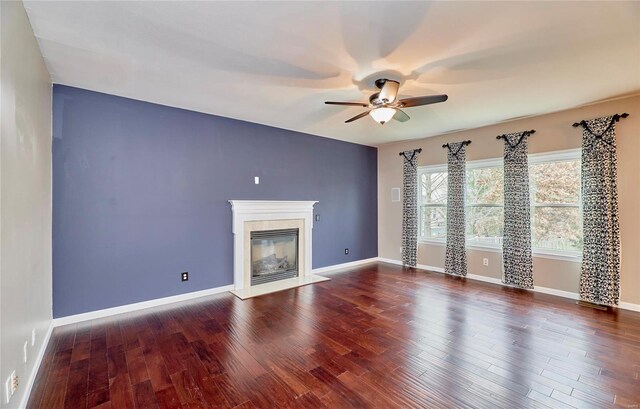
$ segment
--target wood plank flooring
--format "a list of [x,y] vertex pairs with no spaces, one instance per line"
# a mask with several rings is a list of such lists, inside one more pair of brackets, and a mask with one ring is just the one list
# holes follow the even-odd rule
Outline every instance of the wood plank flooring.
[[640,400],[640,314],[621,310],[609,312],[578,306],[571,300],[380,263],[329,275],[333,280],[243,301],[229,293],[55,329],[29,401],[28,408],[306,408],[391,407],[450,408],[638,408]]

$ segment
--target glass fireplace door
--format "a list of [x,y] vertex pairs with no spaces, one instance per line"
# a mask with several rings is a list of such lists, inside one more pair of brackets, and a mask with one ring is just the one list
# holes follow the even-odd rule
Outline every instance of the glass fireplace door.
[[255,285],[273,281],[296,277],[298,276],[298,237],[299,229],[279,229],[281,230],[251,231],[251,285]]

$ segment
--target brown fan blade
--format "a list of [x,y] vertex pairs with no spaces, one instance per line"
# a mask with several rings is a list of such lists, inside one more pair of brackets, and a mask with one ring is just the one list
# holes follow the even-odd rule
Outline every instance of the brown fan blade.
[[396,112],[392,118],[401,122],[405,122],[409,120],[410,118],[405,112],[401,110],[396,108]]
[[442,94],[444,95],[437,95],[407,98],[399,100],[399,106],[405,108],[418,106],[431,104],[443,102],[447,100],[449,96]]
[[366,111],[362,113],[345,121],[345,123],[349,123],[362,118],[368,115],[370,111]]
[[379,94],[378,99],[385,103],[392,103],[396,99],[398,91],[399,85],[397,81],[390,80],[386,80]]
[[368,106],[368,104],[359,102],[339,102],[329,101],[325,101],[325,104],[334,105],[353,106],[369,107]]

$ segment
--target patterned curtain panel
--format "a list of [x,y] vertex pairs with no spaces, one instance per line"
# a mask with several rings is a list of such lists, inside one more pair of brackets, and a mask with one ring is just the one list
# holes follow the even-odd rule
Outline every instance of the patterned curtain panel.
[[447,208],[447,223],[445,272],[454,275],[466,276],[467,272],[467,263],[465,245],[465,188],[466,184],[465,169],[466,158],[464,141],[459,143],[448,143],[448,185]]
[[404,165],[403,166],[403,207],[402,242],[402,259],[403,265],[415,267],[417,262],[418,219],[417,198],[418,191],[417,168],[417,159],[418,153],[415,149],[411,151],[406,151],[402,153]]
[[503,282],[509,285],[529,289],[533,289],[533,270],[531,244],[530,205],[528,162],[527,156],[529,132],[510,133],[502,136],[505,142],[504,149],[504,226],[503,249]]
[[580,280],[580,297],[586,301],[606,305],[618,305],[619,298],[620,244],[616,177],[617,173],[617,162],[615,132],[616,116],[608,116],[583,122],[582,169],[583,222],[584,243],[582,269]]

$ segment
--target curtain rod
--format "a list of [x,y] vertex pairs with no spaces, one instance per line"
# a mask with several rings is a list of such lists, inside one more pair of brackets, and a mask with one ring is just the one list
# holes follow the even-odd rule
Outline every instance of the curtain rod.
[[[622,114],[617,114],[613,115],[613,118],[614,122],[618,122],[621,118],[626,118],[630,115],[626,112]],[[575,123],[571,126],[576,127],[587,124],[585,120],[584,120]]]
[[[524,135],[531,135],[535,133],[536,131],[533,129],[529,131],[525,131],[521,133]],[[505,138],[507,134],[503,134],[503,135],[496,136],[496,139],[501,139]]]
[[[414,149],[413,152],[417,152],[420,153],[422,152],[422,148],[418,148],[420,149]],[[400,152],[399,155],[399,156],[403,156],[404,154],[404,152]]]
[[[472,141],[470,140],[466,140],[461,142],[463,146],[464,145],[468,145],[471,144]],[[446,148],[450,146],[449,145],[448,142],[447,144],[443,144],[442,147],[442,148]]]

